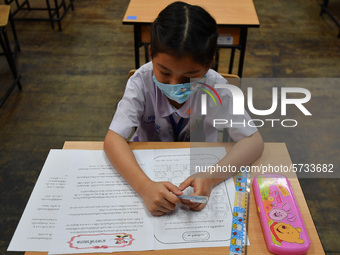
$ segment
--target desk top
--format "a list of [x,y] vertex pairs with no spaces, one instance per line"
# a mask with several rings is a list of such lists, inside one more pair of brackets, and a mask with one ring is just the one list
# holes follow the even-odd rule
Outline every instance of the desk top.
[[[188,4],[198,5],[202,7],[214,17],[218,25],[252,26],[257,27],[260,25],[254,5],[252,0],[216,0],[212,1],[200,0],[185,0]],[[159,0],[155,1],[145,0],[130,0],[130,2],[124,17],[123,24],[131,24],[152,23],[158,15],[158,13],[175,0]]]
[[[302,216],[311,241],[311,245],[309,250],[308,255],[314,254],[319,255],[325,254],[322,247],[320,240],[298,180],[295,175],[295,177],[290,176],[290,181]],[[249,211],[249,217],[248,234],[250,245],[246,248],[249,255],[261,255],[270,254],[266,246],[258,215],[252,187],[251,188]],[[188,249],[166,250],[145,251],[131,252],[121,252],[113,253],[116,255],[147,255],[151,254],[156,255],[189,255],[193,254],[198,255],[222,255],[229,254],[229,247],[216,247],[212,248],[196,248]],[[284,143],[265,143],[265,148],[262,155],[253,165],[267,164],[276,165],[289,165],[292,163],[287,149]],[[130,143],[131,149],[153,149],[176,148],[186,148],[193,147],[193,143],[183,143],[141,142]],[[98,150],[103,150],[103,142],[65,142],[63,149],[75,149]],[[232,143],[195,143],[194,147],[204,147],[208,146],[212,147],[225,146],[228,152],[233,145]],[[26,252],[25,255],[47,255],[47,253],[41,252]],[[93,253],[93,255],[104,255],[108,253]]]
[[7,25],[10,11],[10,6],[8,5],[0,5],[0,27],[3,27]]

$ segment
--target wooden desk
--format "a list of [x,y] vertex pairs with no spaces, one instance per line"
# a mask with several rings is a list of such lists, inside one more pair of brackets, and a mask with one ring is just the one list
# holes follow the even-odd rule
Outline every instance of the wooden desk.
[[[313,221],[297,178],[291,178],[290,180],[307,230],[311,241],[311,246],[308,255],[320,255],[325,254],[324,252]],[[248,236],[250,241],[250,245],[247,250],[249,255],[261,255],[270,254],[267,249],[257,213],[257,209],[253,193],[251,188],[249,215]],[[192,254],[205,255],[224,255],[229,254],[229,247],[216,247],[214,248],[196,248],[188,249],[166,250],[145,251],[131,252],[118,252],[112,254],[119,255],[145,255],[149,254],[156,255],[188,255]],[[289,165],[292,163],[286,147],[284,143],[266,143],[264,151],[262,155],[253,165],[268,164],[276,165],[278,164]],[[190,143],[169,143],[151,142],[141,143],[130,143],[131,149],[147,149],[182,148],[186,148],[190,147]],[[103,149],[103,142],[65,142],[63,149],[84,149],[99,150]],[[204,143],[204,146],[209,146],[213,147],[220,146],[225,146],[227,151],[232,147],[232,143]],[[47,255],[47,253],[35,252],[26,252],[25,255]],[[106,255],[103,253],[92,253],[95,255]]]
[[[238,74],[241,78],[242,74],[246,46],[248,27],[259,27],[260,23],[252,0],[216,0],[212,1],[200,0],[186,0],[187,3],[201,6],[211,14],[215,19],[219,28],[219,33],[230,33],[234,38],[234,44],[227,47],[236,48],[240,50],[240,57]],[[158,15],[158,13],[175,0],[150,1],[146,0],[130,0],[130,2],[123,20],[123,24],[134,25],[135,53],[135,62],[136,68],[139,68],[139,47],[141,43],[146,41],[144,37],[142,41],[141,27],[144,31],[148,29],[144,25],[150,25]]]

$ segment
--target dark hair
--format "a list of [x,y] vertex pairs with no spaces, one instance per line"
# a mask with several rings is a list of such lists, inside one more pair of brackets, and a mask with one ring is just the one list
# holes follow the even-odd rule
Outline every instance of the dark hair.
[[156,19],[153,23],[151,33],[151,57],[156,56],[160,52],[169,54],[181,58],[181,57],[190,56],[194,61],[203,65],[204,66],[209,66],[213,59],[216,50],[217,38],[217,26],[216,21],[212,18],[210,14],[201,7],[192,5],[182,2],[174,2],[161,11]]

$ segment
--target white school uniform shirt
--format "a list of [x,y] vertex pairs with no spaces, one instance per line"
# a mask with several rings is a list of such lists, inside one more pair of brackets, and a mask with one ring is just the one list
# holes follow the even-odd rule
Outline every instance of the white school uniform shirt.
[[[217,142],[217,137],[218,129],[227,128],[229,134],[234,141],[237,141],[256,132],[257,129],[248,125],[248,121],[251,119],[248,114],[233,116],[232,111],[232,95],[228,89],[215,89],[222,100],[223,107],[214,103],[213,99],[207,96],[207,115],[201,115],[201,102],[202,94],[206,94],[203,90],[197,89],[185,103],[178,109],[172,106],[165,95],[155,84],[152,77],[154,75],[152,61],[141,66],[128,81],[126,87],[124,95],[117,107],[116,112],[110,125],[109,129],[115,132],[125,138],[128,138],[132,131],[136,128],[132,141],[159,141],[168,142],[174,141],[174,131],[169,116],[171,114],[177,124],[182,117],[184,120],[178,138],[179,141],[186,141]],[[225,79],[215,71],[211,69],[206,74],[206,83],[213,87],[217,83],[228,83]],[[213,127],[213,119],[221,119],[229,121],[224,125],[216,125],[217,128]],[[231,121],[238,124],[230,126]],[[215,100],[220,104],[218,99]]]

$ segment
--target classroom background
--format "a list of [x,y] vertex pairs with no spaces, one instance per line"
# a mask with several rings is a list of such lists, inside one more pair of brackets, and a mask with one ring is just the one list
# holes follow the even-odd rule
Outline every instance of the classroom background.
[[[22,92],[15,88],[0,110],[0,195],[1,199],[0,214],[0,254],[20,255],[24,253],[6,252],[7,248],[50,149],[55,148],[62,148],[64,141],[103,141],[118,102],[123,94],[129,70],[134,68],[134,51],[133,26],[123,25],[122,20],[130,0],[75,0],[74,11],[69,11],[62,21],[62,32],[57,27],[53,30],[48,22],[14,21],[21,49],[17,56],[16,65],[21,76]],[[337,38],[339,29],[327,15],[320,16],[320,0],[303,0],[287,1],[253,0],[260,22],[260,28],[249,28],[243,75],[244,78],[340,78],[340,38]],[[314,157],[327,159],[327,163],[339,163],[339,140],[338,136],[339,124],[339,88],[331,84],[323,84],[323,87],[312,85],[306,88],[312,92],[312,99],[308,105],[315,109],[319,107],[325,112],[322,123],[315,122],[316,127],[320,126],[319,132],[311,132],[308,128],[282,129],[276,132],[259,129],[265,142],[285,142],[293,162],[313,163]],[[300,183],[317,229],[326,254],[340,254],[340,243],[337,239],[340,235],[340,196],[340,179],[300,179]],[[0,59],[0,97],[4,94],[13,78],[3,55]],[[227,73],[230,52],[226,49],[221,51],[219,71]],[[340,8],[339,1],[330,1],[337,13],[340,19]],[[145,54],[141,48],[141,61]]]

